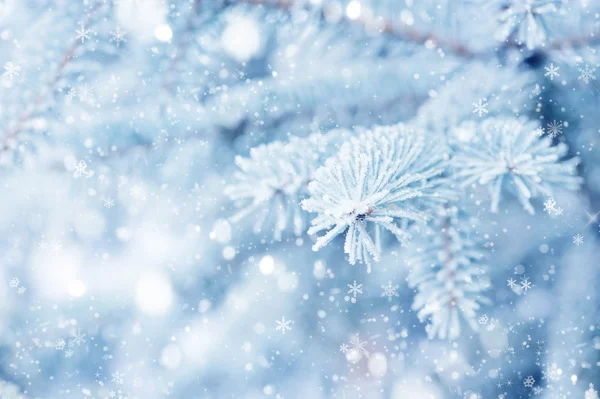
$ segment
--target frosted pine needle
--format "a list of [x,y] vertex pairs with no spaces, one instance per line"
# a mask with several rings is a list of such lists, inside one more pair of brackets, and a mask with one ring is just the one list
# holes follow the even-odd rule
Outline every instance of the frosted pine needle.
[[350,263],[365,262],[370,272],[371,260],[378,261],[381,255],[380,235],[382,229],[390,231],[402,245],[409,241],[411,235],[398,225],[399,220],[414,221],[426,221],[424,209],[429,206],[429,202],[422,199],[439,201],[443,199],[446,181],[440,177],[444,168],[445,149],[428,143],[427,132],[398,125],[389,127],[378,127],[365,132],[342,147],[338,155],[328,160],[325,165],[317,170],[314,180],[309,184],[310,198],[303,201],[302,206],[306,211],[318,213],[308,233],[313,234],[326,230],[326,234],[317,238],[312,250],[317,251],[331,242],[336,236],[346,233],[344,252],[348,254]]
[[478,247],[482,244],[473,226],[477,221],[458,212],[455,208],[441,210],[441,215],[420,233],[418,242],[412,242],[406,263],[411,267],[408,277],[409,286],[418,290],[412,306],[421,321],[429,320],[427,330],[430,338],[455,339],[461,334],[461,320],[466,322],[473,330],[477,331],[477,313],[481,305],[490,302],[480,294],[489,287],[489,280],[485,275],[484,254]]
[[[490,118],[481,123],[467,122],[456,129],[451,141],[456,154],[453,158],[454,176],[462,186],[466,187],[476,182],[487,187],[491,198],[491,211],[497,212],[502,195],[506,191],[514,193],[525,209],[533,215],[534,209],[530,199],[541,196],[551,197],[554,188],[561,187],[573,190],[578,189],[582,179],[575,174],[579,159],[575,157],[563,161],[568,151],[567,145],[563,143],[553,146],[550,137],[538,137],[538,123],[514,119]],[[465,135],[464,130],[472,130],[473,134]],[[460,137],[470,137],[470,140],[461,140]]]
[[253,213],[255,217],[254,233],[259,233],[267,222],[272,221],[274,239],[280,240],[283,232],[292,224],[295,235],[301,235],[305,230],[305,218],[299,204],[307,192],[307,185],[316,169],[321,165],[324,159],[337,149],[336,142],[349,133],[342,130],[330,132],[326,135],[316,133],[306,138],[293,138],[287,143],[278,141],[252,148],[248,159],[238,156],[235,161],[240,170],[233,174],[236,182],[226,187],[225,192],[241,209],[231,219],[234,223]]

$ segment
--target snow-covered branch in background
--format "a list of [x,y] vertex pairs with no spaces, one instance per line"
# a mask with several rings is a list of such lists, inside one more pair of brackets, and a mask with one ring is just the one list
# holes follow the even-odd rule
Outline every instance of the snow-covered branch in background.
[[485,257],[481,247],[484,239],[479,236],[475,226],[478,220],[468,216],[454,208],[443,208],[427,227],[416,225],[413,229],[416,237],[409,248],[406,262],[409,268],[408,285],[417,291],[412,307],[422,322],[428,320],[427,332],[430,338],[455,339],[459,337],[461,330],[461,320],[469,325],[473,330],[477,330],[477,313],[482,304],[491,303],[481,293],[490,287],[489,280],[485,274],[487,267],[484,262]]
[[300,235],[305,232],[306,216],[300,207],[300,202],[308,192],[308,185],[317,169],[325,159],[335,152],[344,138],[348,138],[353,133],[343,130],[336,130],[327,134],[315,133],[306,138],[292,137],[289,142],[277,141],[250,149],[250,158],[237,156],[235,161],[240,170],[234,173],[235,182],[227,186],[225,192],[242,209],[231,218],[233,222],[238,222],[251,213],[256,220],[254,228],[255,233],[261,232],[267,220],[271,218],[274,239],[280,240],[284,231],[291,225],[295,234]]
[[552,137],[543,136],[544,132],[537,122],[518,119],[490,118],[480,123],[467,121],[452,131],[449,140],[454,153],[452,162],[454,171],[453,175],[462,187],[468,187],[476,183],[487,187],[491,200],[491,210],[496,213],[503,194],[510,192],[516,196],[525,210],[532,214],[535,212],[530,199],[542,196],[551,197],[555,188],[578,189],[583,179],[577,175],[577,166],[580,160],[576,157],[564,159],[568,154],[568,146],[562,142],[552,146]]

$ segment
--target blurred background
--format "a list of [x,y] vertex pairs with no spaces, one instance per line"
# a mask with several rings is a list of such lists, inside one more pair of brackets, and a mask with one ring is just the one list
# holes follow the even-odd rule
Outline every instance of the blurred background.
[[[599,222],[600,218],[599,89],[600,3],[589,0],[460,0],[0,0],[0,217],[0,398],[391,398],[597,398],[600,376]],[[407,250],[390,241],[382,260],[367,275],[365,266],[347,264],[341,239],[316,253],[311,250],[314,237],[286,230],[277,241],[270,227],[254,233],[255,214],[233,223],[236,206],[224,192],[234,179],[236,156],[248,157],[253,146],[342,129],[412,121],[441,134],[464,121],[497,115],[537,120],[555,142],[567,143],[570,155],[582,159],[577,173],[585,180],[579,192],[556,191],[553,199],[562,212],[556,215],[540,198],[530,216],[513,197],[504,198],[498,213],[490,213],[487,194],[473,194],[464,206],[476,217],[488,268],[487,304],[477,311],[476,331],[465,324],[456,340],[430,338],[412,306],[417,291],[408,284]]]

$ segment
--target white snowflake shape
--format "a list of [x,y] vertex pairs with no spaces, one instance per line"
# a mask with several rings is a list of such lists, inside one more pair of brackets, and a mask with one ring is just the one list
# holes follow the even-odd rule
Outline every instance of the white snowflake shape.
[[351,289],[347,291],[347,293],[352,295],[352,299],[348,296],[344,297],[346,301],[351,301],[352,303],[356,303],[357,299],[356,298],[358,294],[362,294],[363,293],[362,288],[362,284],[357,284],[356,280],[355,279],[352,285],[348,284],[346,285]]
[[483,324],[481,325],[487,324],[488,320],[488,316],[484,314],[485,315],[480,316],[478,319],[479,324]]
[[115,383],[116,384],[120,385],[124,384],[124,377],[125,377],[124,373],[120,373],[118,369],[115,373],[112,373],[112,377],[111,381]]
[[290,320],[285,320],[287,319],[283,316],[281,320],[276,320],[277,328],[276,326],[276,331],[280,331],[284,336],[286,332],[287,331],[291,331],[292,329],[289,325],[293,322]]
[[109,209],[115,206],[115,201],[113,198],[109,197],[103,200],[104,207],[109,208]]
[[529,376],[524,379],[523,383],[525,387],[530,388],[535,384],[535,379],[532,377],[534,376]]
[[84,43],[85,39],[90,39],[89,33],[91,32],[89,30],[85,29],[84,24],[80,23],[80,28],[76,30],[76,38],[77,40],[81,40],[81,43]]
[[77,345],[79,346],[86,341],[85,339],[86,335],[79,330],[77,330],[73,336],[73,338],[72,342]]
[[19,286],[20,280],[18,278],[14,277],[9,281],[9,285],[11,288],[15,288]]
[[527,277],[523,277],[525,278],[521,278],[521,280],[520,287],[526,292],[530,289],[532,288],[532,284]]
[[21,72],[21,67],[17,65],[12,62],[5,62],[4,67],[5,71],[3,75],[8,77],[8,78],[12,80],[16,77],[19,76],[20,70]]
[[366,348],[367,342],[365,341],[361,341],[359,335],[357,334],[350,337],[350,348],[358,353],[359,353],[365,356],[365,357],[369,357],[369,352]]
[[54,240],[51,245],[51,249],[52,253],[60,253],[62,250],[62,244],[58,241]]
[[66,344],[65,340],[64,339],[60,339],[55,342],[54,346],[56,350],[63,350],[65,348]]
[[74,88],[70,88],[68,92],[67,93],[67,98],[70,98],[68,99],[73,100],[76,96],[77,98],[77,90]]
[[481,117],[486,114],[488,113],[487,107],[488,103],[486,102],[486,98],[481,98],[477,103],[473,103],[473,107],[474,107],[473,113],[477,113],[479,117]]
[[81,102],[85,102],[90,101],[93,97],[94,88],[86,83],[84,83],[84,84],[78,87],[78,91],[77,95],[79,99]]
[[507,286],[512,289],[515,289],[513,288],[517,287],[516,280],[515,280],[511,278],[507,280]]
[[547,132],[550,137],[553,138],[557,137],[558,135],[562,133],[563,122],[552,121],[554,122],[547,124]]
[[584,242],[584,236],[580,234],[575,234],[577,235],[573,236],[573,244],[577,245],[578,246],[582,245]]
[[591,80],[596,80],[595,74],[596,68],[590,68],[588,64],[583,68],[579,68],[580,74],[577,80],[582,80],[585,84],[589,84]]
[[555,201],[554,198],[548,198],[544,203],[544,211],[546,211],[549,215],[554,216],[559,216],[563,214],[563,209],[557,206]]
[[26,292],[26,288],[22,286],[21,286],[17,289],[17,293],[20,294],[24,294]]
[[550,78],[550,80],[552,80],[556,77],[560,76],[559,72],[560,67],[556,66],[552,63],[549,66],[545,67],[546,72],[545,75],[545,76]]
[[383,290],[382,297],[387,297],[389,302],[390,300],[391,302],[392,297],[399,297],[398,291],[397,290],[399,289],[399,285],[393,285],[391,281],[387,281],[389,282],[385,285],[380,286]]
[[74,173],[74,177],[78,178],[79,177],[85,175],[87,172],[87,164],[85,161],[81,160],[76,164]]
[[113,31],[109,32],[111,37],[110,42],[114,43],[118,48],[124,42],[126,42],[125,36],[127,32],[120,29],[120,27],[118,27]]

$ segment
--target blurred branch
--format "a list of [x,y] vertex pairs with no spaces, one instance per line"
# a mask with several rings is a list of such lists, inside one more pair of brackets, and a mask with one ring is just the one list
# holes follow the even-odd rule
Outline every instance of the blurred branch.
[[[45,98],[48,92],[52,92],[56,85],[64,75],[64,72],[68,64],[71,62],[76,51],[84,42],[78,38],[74,38],[69,48],[65,51],[54,75],[44,88],[40,89],[28,111],[24,113],[7,135],[3,137],[0,146],[0,153],[4,152],[11,148],[11,143],[24,129],[27,124],[35,114],[35,110],[42,102]],[[86,23],[92,22],[91,16],[96,13],[101,6],[107,2],[99,0],[94,5],[87,14]]]
[[171,90],[175,79],[174,74],[178,65],[186,53],[190,43],[192,34],[196,25],[195,19],[200,12],[202,0],[194,0],[193,9],[188,18],[184,29],[177,42],[175,56],[170,64],[166,73],[166,77],[164,87],[167,91]]
[[[341,20],[350,25],[359,26],[365,28],[371,25],[375,26],[383,33],[399,39],[418,44],[430,43],[435,46],[449,49],[457,55],[462,57],[471,58],[478,55],[466,46],[453,40],[441,37],[431,33],[424,33],[412,28],[406,27],[400,27],[388,19],[381,17],[374,16],[369,18],[361,17],[357,19],[351,19],[342,15]],[[300,4],[294,0],[241,0],[239,2],[254,5],[259,5],[286,10],[291,10]],[[321,16],[324,17],[339,12],[331,5],[325,4],[321,9]]]
[[[356,19],[351,19],[342,15],[341,20],[345,23],[366,28],[370,26],[375,26],[382,33],[398,39],[417,44],[429,44],[434,47],[446,49],[463,58],[487,58],[493,55],[496,49],[492,49],[481,51],[477,51],[464,44],[446,37],[439,36],[431,32],[422,32],[416,29],[406,26],[401,26],[393,21],[380,16],[361,17]],[[597,44],[600,40],[600,32],[596,32],[586,35],[558,39],[551,43],[547,48],[549,50],[559,50],[565,48],[569,48]],[[294,8],[303,7],[304,2],[299,2],[295,0],[239,0],[240,3],[258,5],[292,11]],[[338,13],[340,10],[334,10],[334,6],[326,4],[321,7],[321,16],[326,17],[334,13]],[[517,44],[514,43],[505,43],[506,48]]]

